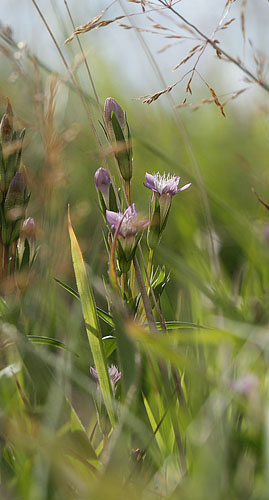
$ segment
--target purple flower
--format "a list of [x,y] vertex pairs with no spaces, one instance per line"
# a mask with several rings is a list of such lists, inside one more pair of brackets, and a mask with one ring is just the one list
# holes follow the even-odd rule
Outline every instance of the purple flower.
[[178,188],[180,177],[173,175],[172,177],[170,174],[161,176],[160,173],[152,175],[146,172],[144,185],[153,191],[153,204],[151,216],[151,223],[148,235],[148,244],[151,249],[155,248],[158,244],[160,240],[167,221],[173,195],[174,196],[180,191],[187,189],[191,184],[189,183],[180,188]]
[[102,195],[105,202],[107,209],[109,206],[109,199],[110,183],[111,183],[109,174],[108,173],[104,168],[99,168],[96,172],[94,176],[96,189],[100,191]]
[[231,382],[231,386],[234,391],[235,392],[239,395],[248,397],[258,392],[259,388],[259,380],[257,376],[253,373],[249,373],[239,378],[238,379]]
[[144,185],[155,193],[159,196],[161,196],[168,193],[171,197],[175,195],[180,191],[187,189],[191,184],[191,182],[178,189],[178,184],[180,180],[180,177],[168,174],[166,177],[165,173],[162,177],[159,173],[153,175],[146,173],[145,176],[145,180]]
[[106,216],[107,220],[111,227],[112,232],[116,232],[119,227],[118,240],[117,255],[120,268],[122,272],[128,272],[130,265],[135,253],[137,245],[141,236],[142,230],[149,225],[149,220],[139,218],[135,208],[135,204],[131,204],[125,211],[124,214],[106,210]]
[[[114,389],[116,384],[121,378],[121,373],[115,365],[111,365],[108,369],[108,371],[113,391]],[[93,378],[96,382],[99,388],[99,382],[98,373],[96,369],[92,367],[90,367],[90,373]]]
[[121,222],[121,226],[119,230],[119,235],[124,238],[131,236],[135,236],[139,232],[141,232],[144,228],[148,226],[149,222],[148,220],[139,219],[136,210],[134,203],[128,207],[123,214],[119,212],[106,211],[106,216],[107,220],[110,225],[113,232],[115,232],[120,224]]

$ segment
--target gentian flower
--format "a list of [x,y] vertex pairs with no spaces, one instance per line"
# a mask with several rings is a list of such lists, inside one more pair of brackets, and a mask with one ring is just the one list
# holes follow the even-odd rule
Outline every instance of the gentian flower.
[[118,258],[120,267],[122,272],[126,272],[128,271],[138,243],[141,237],[142,232],[149,224],[149,220],[140,219],[136,211],[135,205],[134,203],[128,207],[123,214],[119,212],[106,211],[106,218],[111,227],[113,233],[119,228],[118,241]]
[[[121,373],[115,365],[111,365],[108,369],[108,372],[112,387],[113,391],[115,390],[115,386],[117,382],[121,379]],[[92,367],[90,367],[90,373],[93,378],[96,382],[99,388],[99,385],[100,387],[98,373],[96,369]]]
[[180,191],[187,189],[191,184],[191,182],[178,189],[178,185],[180,177],[168,174],[166,177],[165,173],[162,177],[159,173],[153,175],[146,173],[145,176],[145,180],[144,185],[150,189],[159,196],[166,194],[168,194],[172,197]]
[[104,113],[104,118],[109,137],[112,143],[119,143],[120,146],[123,146],[118,152],[116,147],[114,153],[118,163],[122,178],[126,181],[130,181],[132,174],[132,156],[131,137],[129,128],[125,113],[115,99],[111,98],[107,98],[105,102]]
[[153,207],[148,237],[148,243],[151,249],[152,248],[156,247],[160,240],[161,236],[166,224],[173,196],[174,196],[179,192],[188,188],[192,184],[189,183],[180,188],[178,186],[180,179],[180,177],[168,174],[166,177],[165,173],[162,177],[159,173],[153,175],[146,173],[144,185],[153,191]]

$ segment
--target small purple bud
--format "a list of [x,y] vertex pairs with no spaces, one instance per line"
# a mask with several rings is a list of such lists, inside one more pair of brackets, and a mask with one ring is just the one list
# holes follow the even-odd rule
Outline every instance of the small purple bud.
[[96,172],[94,176],[96,189],[100,191],[102,195],[105,202],[107,208],[109,208],[109,199],[110,183],[111,183],[109,174],[108,173],[104,168],[99,168]]
[[115,99],[111,98],[107,98],[105,102],[104,113],[104,119],[108,134],[110,140],[114,149],[114,154],[117,160],[122,177],[125,181],[129,181],[132,177],[132,149],[130,132],[125,113]]
[[25,194],[26,186],[23,173],[17,172],[12,179],[10,183],[8,191],[6,197],[4,206],[7,217],[11,220],[15,220],[21,218],[23,215],[26,207]]
[[35,252],[36,248],[35,249],[36,233],[36,226],[35,222],[33,218],[26,218],[28,219],[24,220],[17,245],[18,254],[19,260],[19,265],[21,265],[22,260],[25,248],[25,241],[28,240],[29,248],[29,266],[31,265],[33,261],[35,256]]
[[26,239],[34,241],[36,237],[36,227],[34,219],[29,217],[23,223],[21,231],[21,235],[23,235]]
[[122,130],[125,139],[127,139],[127,130],[126,115],[125,113],[115,99],[110,97],[106,99],[104,109],[104,117],[107,128],[111,139],[115,141],[114,129],[113,131],[112,120],[112,114],[114,113]]

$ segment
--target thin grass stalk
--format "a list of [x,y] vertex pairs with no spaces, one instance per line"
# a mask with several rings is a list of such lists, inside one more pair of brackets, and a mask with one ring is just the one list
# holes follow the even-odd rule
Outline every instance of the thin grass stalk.
[[269,85],[265,82],[259,79],[249,70],[238,60],[234,58],[224,50],[221,48],[220,44],[218,44],[213,40],[209,38],[196,26],[190,22],[178,12],[174,9],[172,5],[167,4],[165,0],[158,0],[160,4],[167,8],[172,12],[179,18],[188,26],[194,30],[198,34],[209,44],[216,50],[222,53],[222,55],[226,57],[229,61],[235,65],[242,71],[250,78],[265,90],[269,93]]

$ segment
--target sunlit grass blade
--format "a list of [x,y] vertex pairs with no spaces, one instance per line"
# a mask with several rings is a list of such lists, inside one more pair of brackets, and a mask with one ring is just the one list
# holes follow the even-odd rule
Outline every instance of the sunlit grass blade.
[[[203,326],[202,326],[198,324],[190,322],[178,321],[166,321],[165,323],[167,330],[182,329],[196,328],[200,328],[203,329],[207,327]],[[160,323],[156,323],[158,330],[162,330],[162,327]]]
[[106,408],[112,425],[115,423],[115,418],[113,409],[112,390],[109,377],[106,358],[102,338],[98,320],[96,308],[92,290],[90,286],[83,257],[71,223],[70,212],[68,212],[68,226],[71,244],[71,250],[74,269],[78,290],[80,296],[83,315],[87,332],[88,338],[99,380],[101,390]]

